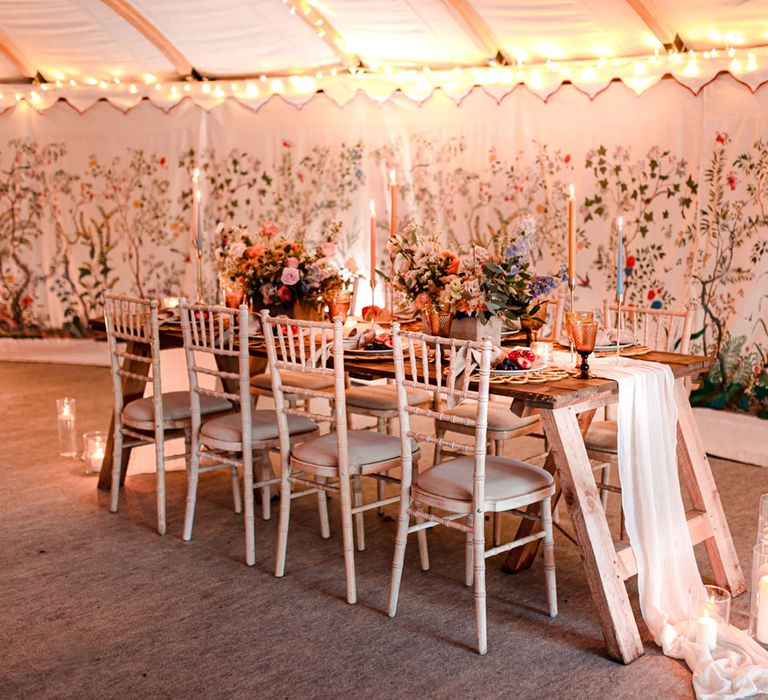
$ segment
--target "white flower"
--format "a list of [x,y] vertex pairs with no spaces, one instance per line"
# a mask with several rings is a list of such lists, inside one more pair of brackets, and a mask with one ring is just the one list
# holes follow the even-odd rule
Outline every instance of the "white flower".
[[230,245],[229,248],[228,257],[232,260],[240,258],[244,253],[246,249],[246,244],[238,240]]
[[524,232],[526,236],[532,236],[536,231],[537,226],[535,218],[531,216],[525,216],[520,223],[520,229]]

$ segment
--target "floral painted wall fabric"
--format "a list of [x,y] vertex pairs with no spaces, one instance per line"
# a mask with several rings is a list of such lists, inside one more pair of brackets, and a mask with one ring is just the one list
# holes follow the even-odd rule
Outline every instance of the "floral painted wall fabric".
[[697,304],[693,349],[718,354],[718,361],[692,399],[696,404],[768,415],[768,87],[754,93],[725,75],[696,95],[668,81],[639,96],[617,83],[593,100],[566,86],[545,103],[521,87],[499,103],[479,88],[458,105],[439,91],[420,106],[402,97],[377,105],[361,94],[342,109],[320,95],[299,110],[275,98],[256,114],[230,102],[208,113],[186,102],[167,114],[146,103],[124,114],[103,103],[81,115],[62,102],[42,116],[23,105],[0,116],[0,335],[38,335],[56,330],[77,335],[86,333],[85,319],[99,313],[99,295],[107,288],[142,295],[191,293],[195,284],[190,235],[193,167],[200,167],[208,292],[215,295],[217,223],[251,225],[271,220],[287,235],[318,240],[334,219],[343,221],[340,256],[357,258],[361,272],[367,275],[368,199],[377,200],[382,260],[388,225],[387,173],[394,167],[399,181],[398,216],[411,216],[438,233],[450,249],[487,240],[492,230],[512,227],[529,212],[539,223],[535,255],[539,274],[556,271],[565,257],[565,192],[574,183],[579,207],[578,305],[596,309],[616,281],[616,216],[625,220],[627,294],[632,303],[663,307]]

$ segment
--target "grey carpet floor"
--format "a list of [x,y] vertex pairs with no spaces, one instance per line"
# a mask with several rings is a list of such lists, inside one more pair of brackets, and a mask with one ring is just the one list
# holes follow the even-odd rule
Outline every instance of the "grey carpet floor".
[[[384,613],[395,526],[393,518],[366,514],[367,550],[357,555],[358,605],[346,605],[338,512],[332,502],[332,539],[319,538],[315,500],[296,500],[290,531],[287,574],[282,580],[272,577],[277,519],[257,522],[257,564],[245,567],[241,519],[232,512],[229,477],[217,473],[202,476],[193,542],[181,541],[185,483],[183,471],[168,475],[169,530],[164,538],[155,533],[154,475],[128,475],[118,514],[109,514],[107,494],[97,491],[95,477],[83,475],[82,462],[57,456],[55,398],[69,394],[78,398],[78,430],[107,429],[111,401],[109,371],[97,368],[0,363],[0,437],[0,698],[334,698],[338,697],[575,698],[691,698],[690,672],[680,663],[662,656],[641,624],[647,654],[627,667],[608,660],[576,548],[559,535],[556,552],[560,615],[552,621],[546,617],[541,559],[526,573],[511,577],[500,571],[501,558],[490,560],[488,582],[489,654],[482,658],[473,651],[475,633],[471,591],[462,585],[463,545],[458,534],[441,528],[430,531],[431,572],[420,572],[415,542],[409,546],[397,618],[389,619]],[[754,467],[713,459],[713,467],[743,566],[748,574],[759,493],[768,490],[768,473]],[[746,625],[746,595],[734,603],[734,622]],[[710,570],[703,551],[697,552],[706,576]],[[638,612],[635,583],[629,582],[630,595]]]

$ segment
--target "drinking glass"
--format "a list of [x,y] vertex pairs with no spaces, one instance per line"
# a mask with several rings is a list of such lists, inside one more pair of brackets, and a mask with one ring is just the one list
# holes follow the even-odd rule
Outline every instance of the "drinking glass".
[[589,379],[589,373],[588,357],[593,352],[596,341],[598,326],[596,321],[577,320],[572,322],[571,326],[572,338],[575,348],[581,357],[580,372],[579,378],[583,379]]
[[224,295],[225,305],[229,308],[238,308],[243,301],[245,291],[244,282],[240,279],[233,279],[222,276],[221,283],[221,288]]
[[343,289],[338,289],[330,292],[327,299],[330,319],[333,320],[337,317],[341,317],[343,322],[346,322],[350,310],[352,295],[351,291]]

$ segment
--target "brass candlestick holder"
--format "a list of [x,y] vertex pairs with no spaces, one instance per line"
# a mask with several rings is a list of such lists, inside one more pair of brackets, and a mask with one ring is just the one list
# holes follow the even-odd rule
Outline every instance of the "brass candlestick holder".
[[196,249],[196,283],[197,287],[196,292],[196,304],[205,304],[204,295],[203,268],[203,251],[198,246]]

